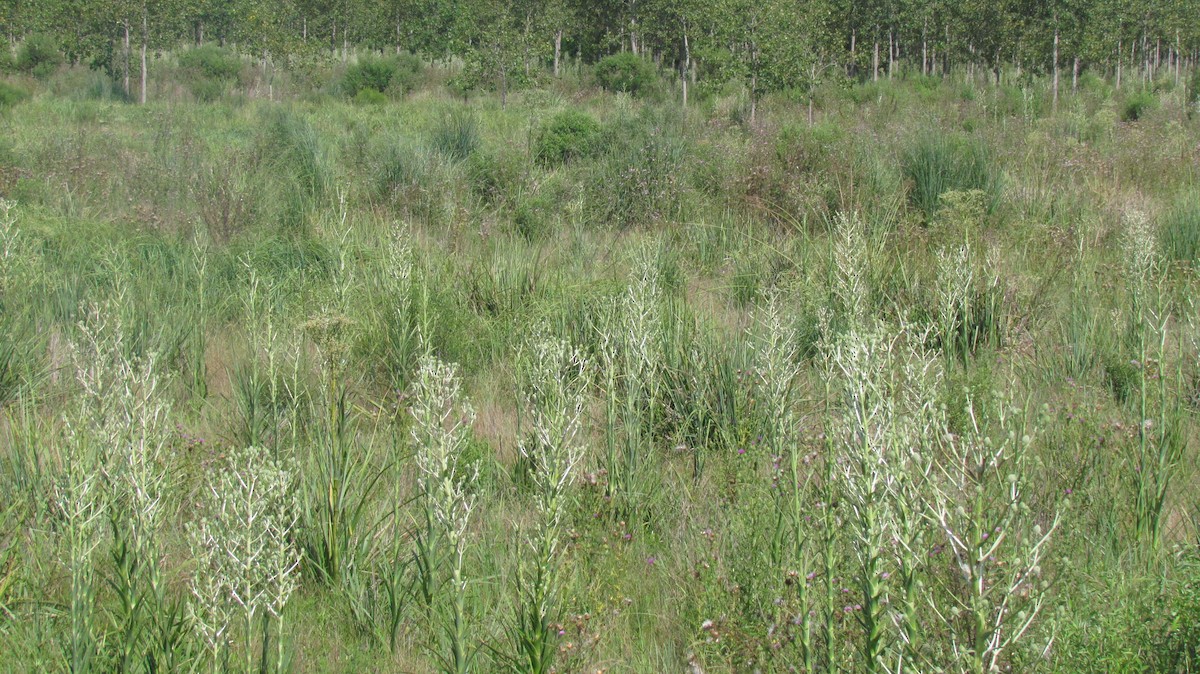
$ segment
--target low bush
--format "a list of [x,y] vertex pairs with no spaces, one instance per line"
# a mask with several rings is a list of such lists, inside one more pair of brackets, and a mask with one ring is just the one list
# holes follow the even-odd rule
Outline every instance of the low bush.
[[407,52],[396,56],[392,60],[395,64],[395,69],[388,87],[388,93],[395,95],[403,95],[415,90],[424,78],[425,66],[421,59],[415,55]]
[[47,79],[63,62],[64,58],[55,39],[47,35],[41,34],[35,34],[28,37],[22,44],[18,51],[16,62],[17,69],[40,79]]
[[0,82],[0,109],[7,108],[17,104],[27,99],[29,95],[26,91],[13,85],[4,82]]
[[625,52],[602,58],[595,66],[595,73],[598,81],[603,88],[610,91],[624,92],[633,95],[642,95],[650,92],[656,82],[656,76],[653,64],[629,52]]
[[555,115],[542,130],[536,142],[535,155],[538,161],[548,165],[562,164],[576,158],[587,156],[594,150],[601,130],[598,122],[585,113],[574,110],[567,110]]
[[374,58],[364,58],[348,68],[343,76],[342,87],[345,94],[353,99],[362,91],[368,89],[380,93],[384,92],[388,87],[396,70],[395,64],[389,60]]
[[387,93],[403,95],[415,88],[418,83],[424,67],[418,58],[410,54],[392,58],[364,57],[346,70],[342,80],[342,90],[348,97],[355,98],[364,90],[370,90],[380,94]]
[[363,88],[355,95],[353,99],[356,104],[363,105],[377,105],[386,103],[388,99],[385,94],[372,88]]
[[1126,98],[1121,109],[1121,120],[1125,122],[1132,122],[1137,121],[1143,117],[1149,112],[1157,108],[1158,104],[1157,98],[1150,92],[1137,92]]
[[237,55],[230,51],[214,45],[205,45],[182,53],[179,57],[179,64],[182,69],[196,75],[214,80],[232,80],[237,79],[241,71],[242,64]]

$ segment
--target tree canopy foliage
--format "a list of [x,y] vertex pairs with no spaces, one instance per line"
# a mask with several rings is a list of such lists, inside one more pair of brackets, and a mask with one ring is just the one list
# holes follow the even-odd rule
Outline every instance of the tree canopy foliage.
[[837,0],[403,0],[1,0],[0,23],[13,44],[33,35],[53,35],[66,57],[128,75],[132,53],[144,47],[154,50],[187,43],[214,42],[279,62],[324,50],[344,53],[352,47],[417,53],[429,59],[458,57],[465,65],[462,83],[503,92],[528,80],[532,71],[558,73],[562,60],[591,64],[620,51],[640,56],[685,80],[719,84],[735,77],[746,84],[754,99],[771,91],[804,90],[828,72],[864,78],[890,77],[900,68],[935,76],[956,67],[981,68],[999,74],[1004,66],[1014,66],[1024,72],[1076,76],[1086,69],[1099,69],[1111,75],[1151,77],[1164,69],[1177,76],[1200,57],[1200,0],[1177,0]]

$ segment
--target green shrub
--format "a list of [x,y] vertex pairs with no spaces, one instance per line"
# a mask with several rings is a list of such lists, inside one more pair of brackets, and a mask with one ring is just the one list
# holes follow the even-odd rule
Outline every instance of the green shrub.
[[421,59],[415,55],[407,52],[393,58],[395,69],[388,87],[388,93],[395,95],[404,95],[417,88],[424,76],[425,66]]
[[901,166],[904,177],[911,182],[910,198],[913,204],[924,212],[927,217],[932,217],[940,207],[942,194],[952,190],[959,191],[979,190],[985,193],[987,210],[992,210],[998,200],[1000,189],[1000,176],[992,164],[990,154],[984,145],[976,140],[929,134],[918,139],[902,156]]
[[1160,241],[1163,250],[1170,259],[1191,262],[1200,261],[1200,193],[1193,192],[1180,197],[1171,209],[1166,213],[1161,222]]
[[225,90],[226,83],[218,80],[203,78],[189,83],[188,88],[196,100],[201,102],[210,103],[220,99]]
[[653,64],[629,52],[624,52],[601,59],[595,66],[595,73],[598,81],[603,88],[610,91],[626,92],[632,95],[641,95],[649,92],[655,83],[656,77]]
[[4,82],[0,82],[0,108],[6,108],[17,104],[27,99],[29,95],[26,91],[13,85]]
[[592,152],[600,132],[600,125],[590,116],[577,110],[566,110],[553,117],[539,135],[536,144],[535,155],[538,161],[548,165],[561,164],[576,158],[586,156]]
[[5,46],[0,49],[0,73],[10,73],[15,71],[16,67],[16,63],[13,55],[10,49]]
[[378,105],[386,103],[388,99],[385,94],[372,88],[362,88],[354,97],[354,103],[361,105]]
[[32,75],[40,79],[48,78],[62,63],[64,58],[55,39],[47,35],[35,34],[28,37],[21,46],[17,54],[16,65],[18,70]]
[[1121,120],[1125,122],[1130,122],[1137,121],[1149,112],[1157,108],[1158,104],[1158,99],[1150,92],[1145,91],[1135,93],[1127,97],[1121,109]]
[[388,89],[396,70],[396,64],[393,60],[367,57],[348,67],[343,77],[342,84],[342,89],[347,96],[354,98],[363,90],[368,89],[380,93]]
[[199,76],[216,80],[236,80],[241,72],[242,64],[237,55],[226,49],[213,45],[205,45],[183,52],[179,57],[179,64],[182,69]]
[[370,90],[380,93],[390,93],[394,95],[404,95],[416,87],[422,75],[424,67],[419,58],[410,54],[404,54],[399,56],[390,58],[364,57],[347,69],[342,80],[342,90],[348,97],[355,98],[362,90]]
[[480,143],[480,137],[477,117],[469,110],[457,108],[444,115],[432,132],[431,147],[452,161],[462,161],[475,152]]

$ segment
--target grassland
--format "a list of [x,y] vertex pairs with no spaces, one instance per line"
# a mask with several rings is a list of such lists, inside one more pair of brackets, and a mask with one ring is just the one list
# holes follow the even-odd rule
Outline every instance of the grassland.
[[263,84],[248,65],[240,84],[197,88],[167,60],[145,107],[122,102],[98,75],[67,68],[45,81],[19,80],[0,122],[0,658],[8,671],[752,672],[823,671],[1193,672],[1200,668],[1200,485],[1197,481],[1200,327],[1194,298],[1200,242],[1200,126],[1187,87],[1165,80],[1150,91],[1119,90],[1090,75],[1052,111],[1046,82],[1012,77],[1004,84],[915,77],[821,89],[808,105],[767,99],[751,125],[739,91],[699,92],[689,105],[601,92],[581,72],[499,99],[450,93],[441,70],[427,72],[411,93],[347,100],[329,69]]

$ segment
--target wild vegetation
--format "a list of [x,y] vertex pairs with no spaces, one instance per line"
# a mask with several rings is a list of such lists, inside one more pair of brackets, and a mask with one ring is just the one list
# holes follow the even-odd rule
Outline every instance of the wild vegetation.
[[0,90],[0,663],[19,671],[500,672],[1198,672],[1200,650],[1200,328],[1195,301],[1200,243],[1200,113],[1185,48],[1158,62],[1089,63],[1070,90],[1025,66],[931,68],[918,62],[848,73],[841,63],[801,90],[755,89],[753,73],[696,82],[632,53],[593,59],[544,55],[492,93],[463,84],[480,62],[358,50],[279,63],[213,44],[150,55],[144,106],[122,76],[77,63],[61,37],[25,39]]

